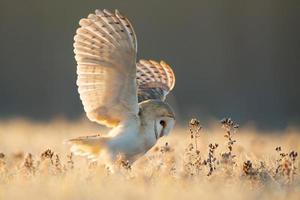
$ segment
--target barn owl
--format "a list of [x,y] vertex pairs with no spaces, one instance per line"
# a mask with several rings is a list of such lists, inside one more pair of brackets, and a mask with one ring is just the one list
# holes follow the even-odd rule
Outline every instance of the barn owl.
[[175,82],[175,76],[170,66],[163,61],[158,62],[151,60],[140,60],[136,63],[137,47],[137,41],[135,33],[131,24],[127,18],[123,16],[116,10],[114,13],[108,10],[96,10],[94,14],[89,14],[87,18],[81,19],[74,40],[74,48],[75,58],[77,62],[77,79],[78,91],[87,116],[92,121],[111,128],[107,135],[86,136],[68,140],[71,145],[71,150],[74,154],[86,156],[91,159],[96,160],[114,161],[120,152],[128,161],[133,161],[145,153],[154,146],[159,138],[168,134],[173,128],[175,121],[175,116],[173,110],[165,101],[166,95],[174,88]]

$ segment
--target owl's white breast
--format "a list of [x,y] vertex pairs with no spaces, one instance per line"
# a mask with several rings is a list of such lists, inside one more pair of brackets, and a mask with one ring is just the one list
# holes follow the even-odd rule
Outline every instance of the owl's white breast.
[[154,145],[156,141],[153,128],[150,124],[146,127],[143,126],[144,123],[140,123],[140,119],[136,117],[133,117],[128,120],[117,127],[113,129],[109,132],[109,135],[114,135],[114,137],[108,142],[107,146],[111,155],[113,161],[120,152],[125,155],[127,159],[129,159],[139,154],[144,153],[148,150]]

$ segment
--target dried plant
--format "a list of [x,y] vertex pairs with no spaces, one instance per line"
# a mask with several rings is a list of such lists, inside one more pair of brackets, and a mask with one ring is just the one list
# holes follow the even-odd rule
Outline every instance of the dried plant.
[[199,120],[198,120],[194,118],[190,120],[189,124],[190,142],[185,150],[184,160],[184,166],[185,174],[189,175],[190,176],[198,175],[201,170],[203,165],[200,153],[198,142],[198,141],[200,137],[200,132],[202,129],[202,127]]
[[21,167],[21,169],[24,173],[26,175],[34,175],[36,171],[36,166],[35,168],[33,156],[31,153],[28,153],[25,158],[23,163]]
[[147,172],[149,173],[148,177],[154,177],[158,174],[164,174],[171,175],[173,176],[176,171],[176,164],[174,154],[174,150],[168,142],[166,142],[162,145],[158,146],[153,149],[153,153],[147,156],[148,166]]
[[0,152],[0,177],[1,175],[2,174],[6,172],[6,163],[4,159],[5,159],[5,154]]
[[130,173],[130,172],[132,168],[131,165],[132,164],[128,161],[130,160],[126,160],[124,155],[120,153],[120,154],[117,155],[117,158],[115,162],[114,163],[114,170],[116,170],[120,172],[122,172],[120,173],[126,176]]
[[52,163],[50,164],[53,164],[53,160],[52,160],[54,153],[51,149],[49,149],[45,150],[45,151],[41,153],[40,157],[41,161],[48,160]]
[[128,160],[126,161],[122,160],[121,163],[121,167],[122,167],[126,170],[130,171],[131,169],[131,165],[129,161]]
[[252,179],[257,178],[258,172],[258,170],[254,168],[253,169],[252,162],[249,160],[247,160],[247,161],[243,163],[243,170],[244,174]]
[[71,153],[67,155],[67,168],[71,170],[74,168],[73,153]]
[[242,176],[248,178],[251,182],[252,183],[252,187],[264,186],[268,186],[275,187],[278,183],[274,180],[266,166],[265,162],[261,161],[260,162],[260,166],[255,168],[250,160],[247,160],[247,161],[243,163],[242,169],[243,173]]
[[275,172],[275,178],[277,179],[286,180],[285,183],[291,183],[294,179],[295,174],[296,176],[296,170],[297,170],[295,162],[298,155],[299,154],[295,151],[291,151],[290,153],[286,153],[282,152],[282,148],[280,146],[275,148],[276,152],[278,153],[279,157],[276,161],[277,165]]
[[88,164],[88,169],[92,170],[97,168],[98,166],[98,162],[93,160],[94,161],[89,161]]
[[61,163],[61,161],[58,154],[55,154],[54,158],[55,156],[55,173],[58,174],[62,173],[64,171],[64,167]]
[[160,152],[163,153],[171,152],[172,150],[172,148],[170,147],[168,142],[166,142],[165,145],[161,146],[160,148]]
[[207,177],[208,176],[212,175],[213,171],[216,170],[216,165],[217,159],[214,154],[215,154],[215,150],[218,148],[218,144],[209,144],[209,150],[208,157],[205,161],[204,159],[204,164],[208,166],[209,168],[209,172],[207,173]]
[[225,131],[225,135],[224,136],[227,140],[227,145],[228,151],[221,154],[221,163],[230,165],[234,165],[235,163],[234,158],[237,156],[233,154],[233,146],[236,141],[236,140],[233,139],[233,135],[237,132],[237,130],[239,127],[239,125],[234,122],[231,118],[225,118],[221,120],[221,123],[222,127]]
[[198,120],[194,118],[190,120],[189,125],[189,129],[191,141],[191,144],[195,146],[193,147],[196,152],[199,151],[198,148],[198,140],[200,137],[200,132],[202,128],[202,127],[199,120]]
[[[300,136],[293,135],[292,151],[282,151],[281,147],[276,148],[278,159],[270,156],[273,152],[274,140],[265,140],[264,146],[250,146],[259,136],[263,141],[264,135],[244,135],[236,141],[236,133],[238,126],[229,118],[221,121],[222,126],[226,132],[224,138],[221,134],[202,135],[200,122],[194,118],[188,125],[188,134],[178,134],[161,140],[168,139],[168,142],[158,141],[158,145],[146,154],[142,163],[134,165],[121,156],[119,160],[119,167],[108,168],[95,160],[89,162],[85,159],[79,157],[75,160],[72,153],[57,152],[52,149],[47,149],[40,154],[27,154],[22,152],[7,154],[0,153],[0,192],[4,199],[11,199],[2,195],[11,191],[17,191],[15,188],[21,185],[30,192],[46,191],[52,194],[61,190],[60,185],[64,184],[73,191],[71,196],[66,193],[60,194],[71,198],[75,195],[81,198],[81,192],[88,196],[91,192],[97,198],[110,196],[112,191],[116,191],[113,195],[120,197],[119,192],[123,192],[122,197],[126,196],[128,191],[135,195],[144,194],[149,195],[148,189],[157,193],[153,198],[160,197],[165,190],[167,195],[174,190],[187,191],[191,195],[203,194],[203,198],[210,198],[215,199],[213,195],[221,193],[226,194],[230,192],[230,196],[237,193],[241,199],[245,199],[259,196],[263,199],[273,199],[271,193],[275,191],[286,199],[298,199],[297,189],[300,179],[299,174],[298,153],[294,150],[298,150],[300,146],[295,146],[294,140]],[[214,143],[208,144],[215,138],[226,140],[225,151],[219,154],[220,145]],[[275,136],[276,141],[288,146],[290,140],[280,140]],[[183,143],[184,139],[188,139],[188,144]],[[255,159],[257,155],[261,160]],[[109,190],[109,196],[105,191]],[[213,193],[208,191],[218,191]]]
[[39,172],[45,175],[48,174],[55,174],[57,173],[56,170],[55,162],[53,156],[54,158],[54,153],[51,149],[47,149],[41,153],[39,159],[38,161],[37,159],[37,163],[36,165],[39,170]]
[[165,168],[165,171],[168,171],[170,175],[174,175],[176,172],[176,167],[175,158],[173,154],[174,150],[169,144],[167,141],[164,145],[160,146],[160,151],[162,159],[162,164]]
[[0,159],[4,159],[5,158],[5,154],[1,152],[0,153]]

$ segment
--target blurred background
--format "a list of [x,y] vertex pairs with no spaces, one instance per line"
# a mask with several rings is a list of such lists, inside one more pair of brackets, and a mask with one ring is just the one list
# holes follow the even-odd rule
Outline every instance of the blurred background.
[[74,0],[70,1],[46,0],[29,0],[23,1],[9,0],[0,0],[0,118],[23,117],[35,120],[48,120],[59,116],[71,119],[77,119],[85,115],[76,89],[76,65],[73,52],[73,38],[79,19],[85,17],[97,8],[118,9],[130,19],[135,29],[138,39],[138,58],[159,60],[163,59],[173,67],[177,80],[176,86],[168,101],[176,108],[176,112],[181,122],[191,117],[197,117],[203,121],[230,116],[241,124],[251,122],[264,129],[281,129],[291,125],[298,126],[300,122],[300,86],[299,82],[300,64],[300,1],[278,1],[274,0],[254,1],[218,1],[204,0],[190,1],[174,0],[170,1],[154,0],[149,1],[131,0],[122,1],[102,0]]

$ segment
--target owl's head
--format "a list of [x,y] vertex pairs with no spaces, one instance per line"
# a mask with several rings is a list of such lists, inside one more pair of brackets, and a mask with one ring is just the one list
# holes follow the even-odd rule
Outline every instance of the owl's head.
[[150,100],[144,101],[139,104],[140,106],[140,110],[139,114],[141,119],[141,123],[145,123],[153,125],[156,140],[163,136],[167,135],[173,129],[175,122],[175,116],[173,111],[171,107],[166,103],[160,100],[154,100]]

